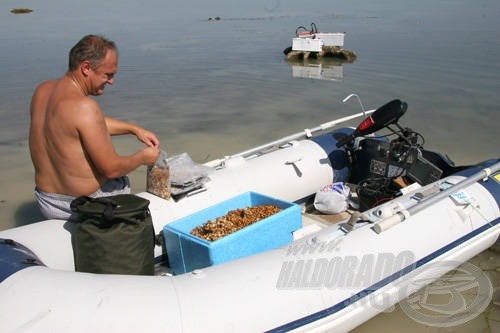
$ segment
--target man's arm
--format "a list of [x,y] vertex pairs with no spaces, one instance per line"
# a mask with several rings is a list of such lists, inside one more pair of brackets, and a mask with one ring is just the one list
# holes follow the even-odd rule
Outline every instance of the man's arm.
[[134,134],[138,139],[138,140],[151,147],[159,147],[159,140],[155,134],[135,124],[128,122],[105,116],[106,125],[110,134],[111,135],[115,135]]
[[[101,175],[109,179],[125,175],[136,168],[141,165],[152,165],[158,157],[159,153],[159,142],[155,135],[133,124],[109,118],[109,122],[104,116],[95,102],[87,100],[81,107],[83,111],[77,120],[78,126],[78,131],[85,151],[94,166]],[[119,134],[132,133],[137,135],[139,139],[148,145],[148,146],[129,156],[119,156],[116,152],[112,143],[110,135],[112,130],[115,135]],[[148,138],[151,144],[147,144]]]

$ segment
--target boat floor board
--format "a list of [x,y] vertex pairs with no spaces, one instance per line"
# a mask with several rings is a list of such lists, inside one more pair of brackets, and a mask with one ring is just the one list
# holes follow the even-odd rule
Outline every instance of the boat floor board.
[[346,212],[342,212],[337,214],[323,214],[319,212],[309,213],[304,214],[303,217],[303,222],[307,221],[305,220],[310,220],[315,221],[311,223],[318,223],[327,226],[334,224],[341,223],[339,222],[344,222],[350,218],[351,214],[347,211]]

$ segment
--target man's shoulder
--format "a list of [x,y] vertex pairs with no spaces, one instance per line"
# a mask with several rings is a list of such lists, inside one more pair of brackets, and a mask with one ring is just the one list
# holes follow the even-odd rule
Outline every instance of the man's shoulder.
[[97,120],[103,119],[104,115],[98,103],[93,99],[89,97],[79,96],[66,98],[62,102],[61,100],[60,108],[63,109],[65,113],[69,114],[78,122],[94,122]]
[[63,100],[64,100],[64,102],[72,104],[76,107],[83,110],[87,110],[89,109],[99,111],[101,110],[99,104],[92,98],[88,96],[65,96]]
[[45,81],[44,81],[39,84],[39,88],[41,86],[52,86],[56,84],[59,80],[60,79],[50,79]]
[[45,81],[44,81],[37,85],[35,90],[35,94],[38,94],[50,91],[54,88],[58,81],[57,79],[53,79]]

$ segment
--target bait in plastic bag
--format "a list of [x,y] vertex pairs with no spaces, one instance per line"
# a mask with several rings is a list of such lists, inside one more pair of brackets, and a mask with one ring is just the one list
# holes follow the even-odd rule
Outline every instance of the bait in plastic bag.
[[167,153],[161,149],[159,157],[153,166],[149,166],[147,170],[147,192],[151,193],[160,197],[167,200],[171,198],[170,183],[170,170],[167,158]]

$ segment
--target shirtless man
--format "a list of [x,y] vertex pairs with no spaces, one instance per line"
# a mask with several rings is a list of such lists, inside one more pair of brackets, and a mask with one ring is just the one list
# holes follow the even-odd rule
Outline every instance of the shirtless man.
[[[36,88],[30,105],[31,119],[29,142],[31,156],[35,171],[35,197],[42,212],[46,218],[68,219],[71,215],[70,204],[75,197],[85,195],[95,197],[130,192],[130,185],[126,174],[142,165],[153,165],[159,155],[159,141],[155,134],[137,125],[105,116],[98,104],[90,95],[96,96],[102,95],[107,84],[113,85],[118,63],[118,52],[114,43],[100,36],[88,35],[81,39],[70,51],[68,72],[61,78],[44,82]],[[132,134],[147,146],[129,156],[121,156],[116,153],[110,136]]]

